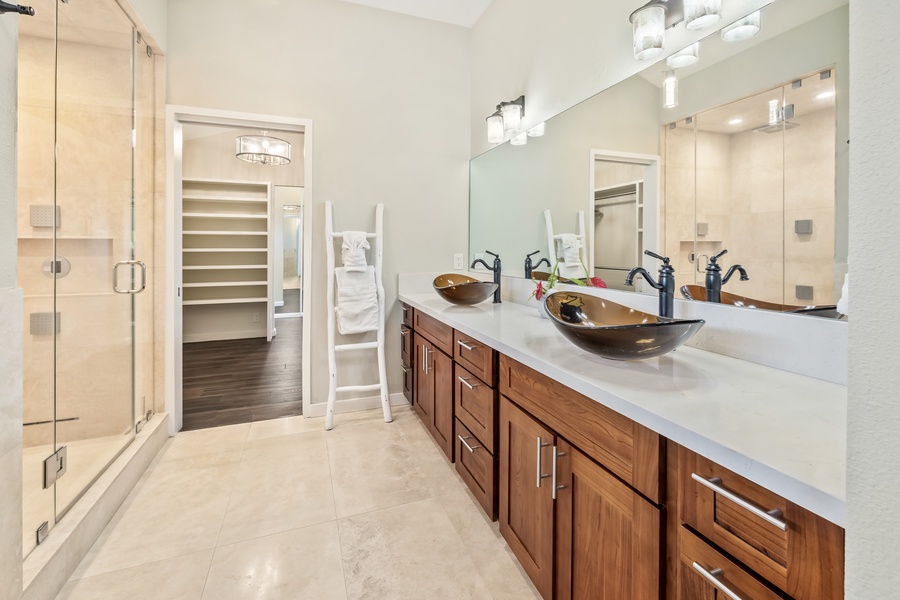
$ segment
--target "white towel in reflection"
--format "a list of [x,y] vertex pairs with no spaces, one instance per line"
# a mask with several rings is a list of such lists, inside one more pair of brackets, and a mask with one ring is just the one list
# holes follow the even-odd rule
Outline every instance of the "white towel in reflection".
[[567,267],[575,267],[581,265],[580,249],[582,245],[578,235],[574,234],[560,234],[558,237],[559,246],[562,252],[558,252],[558,258],[561,258],[563,265]]
[[349,271],[364,272],[367,266],[366,257],[366,251],[371,248],[366,238],[366,232],[358,231],[343,231],[342,256],[342,262],[344,267]]
[[374,267],[368,266],[361,271],[352,271],[345,267],[335,268],[335,274],[337,287],[336,314],[338,329],[341,334],[353,334],[379,330],[379,310],[376,284],[375,280]]

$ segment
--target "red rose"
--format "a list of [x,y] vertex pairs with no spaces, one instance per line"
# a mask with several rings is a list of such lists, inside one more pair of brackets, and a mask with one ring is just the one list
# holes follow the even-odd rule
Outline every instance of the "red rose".
[[599,288],[607,288],[607,286],[605,282],[599,277],[594,276],[596,277],[591,277],[590,280],[591,286]]
[[536,300],[540,301],[544,295],[543,282],[539,281],[536,288],[535,292],[535,296]]

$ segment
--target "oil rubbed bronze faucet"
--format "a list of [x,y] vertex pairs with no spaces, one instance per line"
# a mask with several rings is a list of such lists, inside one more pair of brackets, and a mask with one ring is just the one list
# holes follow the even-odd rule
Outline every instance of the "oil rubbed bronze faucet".
[[532,265],[532,256],[539,253],[540,250],[527,254],[524,263],[525,279],[531,279],[532,275],[533,269],[540,267],[545,262],[548,267],[552,266],[547,258],[540,259],[536,265]]
[[670,265],[670,261],[669,257],[663,257],[648,250],[645,250],[645,254],[655,258],[664,262],[659,269],[659,282],[655,282],[650,274],[643,267],[635,267],[628,273],[623,284],[633,286],[633,280],[636,275],[641,275],[651,286],[659,291],[659,316],[670,318],[673,316],[673,306],[675,285],[674,268]]
[[740,280],[745,281],[750,280],[744,267],[737,264],[730,267],[723,278],[721,275],[721,266],[717,264],[717,260],[729,251],[726,248],[718,254],[710,258],[706,270],[705,286],[706,290],[706,301],[718,303],[721,302],[721,290],[723,285],[727,283],[736,270],[741,273]]
[[488,251],[484,251],[488,254],[494,257],[493,267],[489,267],[483,259],[475,259],[470,266],[470,268],[474,268],[480,262],[484,267],[486,269],[493,272],[493,282],[498,285],[493,297],[493,303],[501,303],[501,262],[500,257],[498,254]]

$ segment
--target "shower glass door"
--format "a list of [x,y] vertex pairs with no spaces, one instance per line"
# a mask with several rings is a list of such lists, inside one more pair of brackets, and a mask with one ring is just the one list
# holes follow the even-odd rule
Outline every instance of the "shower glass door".
[[[24,341],[23,555],[27,556],[135,436],[136,398],[145,393],[147,380],[152,382],[152,298],[144,290],[147,275],[139,257],[152,253],[152,192],[144,192],[143,221],[135,217],[135,145],[149,134],[152,153],[152,112],[139,135],[136,118],[153,100],[152,61],[136,67],[136,61],[149,58],[144,46],[138,46],[133,25],[114,0],[80,0],[71,4],[55,0],[35,0],[36,16],[19,18],[18,198],[18,282],[24,293]],[[152,189],[152,156],[136,163],[151,174],[142,181]],[[135,98],[135,74],[140,72],[145,89]]]

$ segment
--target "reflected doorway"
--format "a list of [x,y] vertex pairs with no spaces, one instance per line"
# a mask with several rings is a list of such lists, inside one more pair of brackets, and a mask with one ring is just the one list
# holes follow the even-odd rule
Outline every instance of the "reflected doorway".
[[295,187],[276,186],[274,193],[273,220],[275,267],[275,288],[274,315],[275,319],[296,318],[302,317],[302,275],[303,221],[303,188]]

